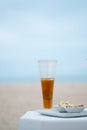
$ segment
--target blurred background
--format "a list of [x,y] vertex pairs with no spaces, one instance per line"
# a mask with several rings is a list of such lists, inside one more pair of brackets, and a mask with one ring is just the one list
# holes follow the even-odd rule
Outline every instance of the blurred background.
[[87,0],[0,0],[0,130],[17,130],[19,127],[19,121],[20,117],[28,111],[43,108],[42,103],[42,99],[40,83],[40,79],[38,63],[37,61],[41,59],[50,59],[50,60],[54,59],[58,61],[57,65],[56,78],[56,84],[55,84],[53,104],[55,104],[61,101],[68,101],[73,104],[83,104],[87,107],[87,46]]
[[12,82],[38,82],[39,78],[38,65],[37,61],[40,59],[54,59],[58,60],[56,77],[57,81],[65,82],[66,81],[77,81],[81,82],[87,81],[87,1],[85,0],[72,0],[74,1],[66,0],[43,0],[45,1],[37,0],[2,0],[0,2],[0,81],[1,83]]

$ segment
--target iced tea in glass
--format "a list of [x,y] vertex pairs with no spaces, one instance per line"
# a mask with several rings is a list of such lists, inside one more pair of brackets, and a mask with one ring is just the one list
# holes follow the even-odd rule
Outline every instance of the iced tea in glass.
[[46,108],[52,108],[53,101],[53,97],[54,83],[55,78],[56,66],[57,61],[55,60],[40,60],[37,62],[39,62],[40,76],[42,91],[43,103],[43,107]]

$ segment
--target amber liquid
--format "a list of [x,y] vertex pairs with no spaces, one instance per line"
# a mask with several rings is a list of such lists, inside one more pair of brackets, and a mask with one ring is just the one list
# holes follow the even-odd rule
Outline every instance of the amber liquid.
[[42,91],[43,100],[43,104],[44,108],[52,108],[53,96],[54,83],[54,79],[49,78],[45,78],[43,79],[42,77],[41,81]]

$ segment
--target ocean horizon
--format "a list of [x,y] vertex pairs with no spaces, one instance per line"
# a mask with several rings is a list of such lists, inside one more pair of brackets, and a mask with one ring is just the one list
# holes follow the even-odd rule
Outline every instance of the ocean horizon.
[[[7,78],[8,77],[4,78],[1,77],[0,79],[0,83],[31,83],[36,82],[36,83],[40,82],[40,78],[38,77],[31,77],[28,76],[24,77],[9,77]],[[87,82],[87,75],[86,77],[80,76],[56,76],[55,81],[56,82]]]

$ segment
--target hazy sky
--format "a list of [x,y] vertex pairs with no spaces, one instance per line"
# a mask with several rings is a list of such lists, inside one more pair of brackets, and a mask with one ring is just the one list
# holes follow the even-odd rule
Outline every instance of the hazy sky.
[[83,81],[87,81],[87,0],[33,0],[0,0],[0,80],[1,82],[12,81],[21,80],[19,81],[25,80],[32,81],[39,77],[38,63],[36,62],[40,59],[54,59],[58,60],[57,69],[56,75],[58,79],[62,81],[64,80],[69,81],[69,80],[74,81],[72,80]]

